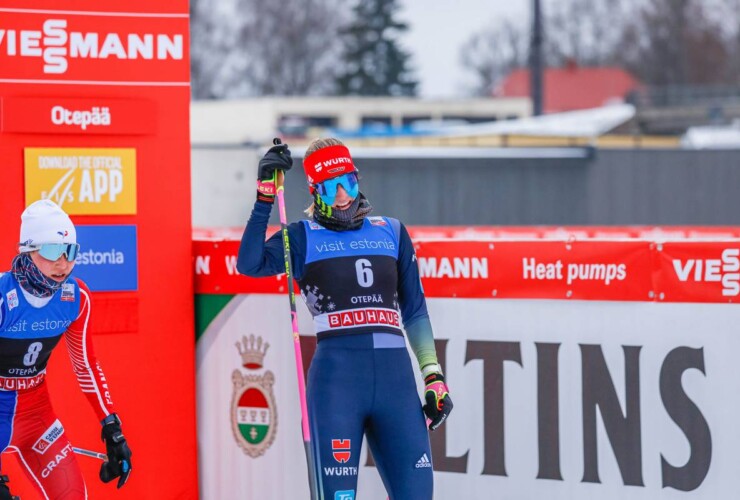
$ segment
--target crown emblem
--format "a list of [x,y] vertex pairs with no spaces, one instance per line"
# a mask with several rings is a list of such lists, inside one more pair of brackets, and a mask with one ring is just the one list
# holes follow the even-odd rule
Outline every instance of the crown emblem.
[[236,346],[242,359],[242,364],[244,368],[256,370],[262,368],[264,357],[269,346],[269,343],[265,342],[263,343],[262,337],[255,337],[252,333],[249,337],[243,336],[241,342],[237,342]]

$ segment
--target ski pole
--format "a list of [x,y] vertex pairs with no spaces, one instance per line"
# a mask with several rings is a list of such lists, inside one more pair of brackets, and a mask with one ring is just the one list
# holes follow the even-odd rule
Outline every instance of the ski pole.
[[103,461],[108,461],[108,457],[105,454],[98,452],[85,449],[76,447],[73,447],[72,449],[74,453],[81,455],[99,459]]
[[[281,170],[276,173],[277,188],[276,193],[278,204],[282,235],[285,270],[290,305],[293,340],[302,420],[302,431],[309,476],[309,486],[312,500],[323,500],[323,495],[319,491],[318,470],[312,451],[309,422],[306,398],[305,381],[297,317],[296,302],[290,255],[290,247],[284,198],[284,174]],[[273,145],[281,144],[280,138],[273,138]]]

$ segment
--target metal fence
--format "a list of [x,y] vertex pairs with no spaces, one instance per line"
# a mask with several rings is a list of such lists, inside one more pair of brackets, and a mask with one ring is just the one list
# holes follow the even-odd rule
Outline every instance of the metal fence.
[[[375,213],[397,217],[409,225],[680,225],[740,225],[740,151],[632,150],[597,150],[573,149],[572,156],[556,157],[552,155],[496,157],[366,157],[355,155],[361,174],[361,187],[375,208]],[[293,220],[301,216],[300,212],[310,201],[299,162],[290,174],[289,182],[300,189],[289,190],[288,204]]]

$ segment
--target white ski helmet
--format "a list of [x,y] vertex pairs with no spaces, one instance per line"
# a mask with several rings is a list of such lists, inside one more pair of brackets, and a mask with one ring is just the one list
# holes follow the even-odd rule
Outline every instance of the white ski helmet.
[[56,204],[50,200],[42,199],[33,203],[26,208],[21,216],[20,240],[19,247],[20,253],[36,249],[30,245],[36,245],[44,243],[54,243],[73,244],[77,243],[75,227],[68,215]]

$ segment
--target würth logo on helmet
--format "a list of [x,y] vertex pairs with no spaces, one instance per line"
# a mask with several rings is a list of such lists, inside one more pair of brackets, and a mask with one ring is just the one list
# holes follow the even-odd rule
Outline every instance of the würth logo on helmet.
[[340,463],[347,463],[351,456],[351,439],[332,439],[332,450],[333,456],[336,461]]
[[355,167],[348,148],[342,145],[334,145],[328,147],[322,148],[308,155],[304,160],[304,169],[309,184],[318,184],[332,178],[337,177],[343,174],[353,172],[357,170]]

